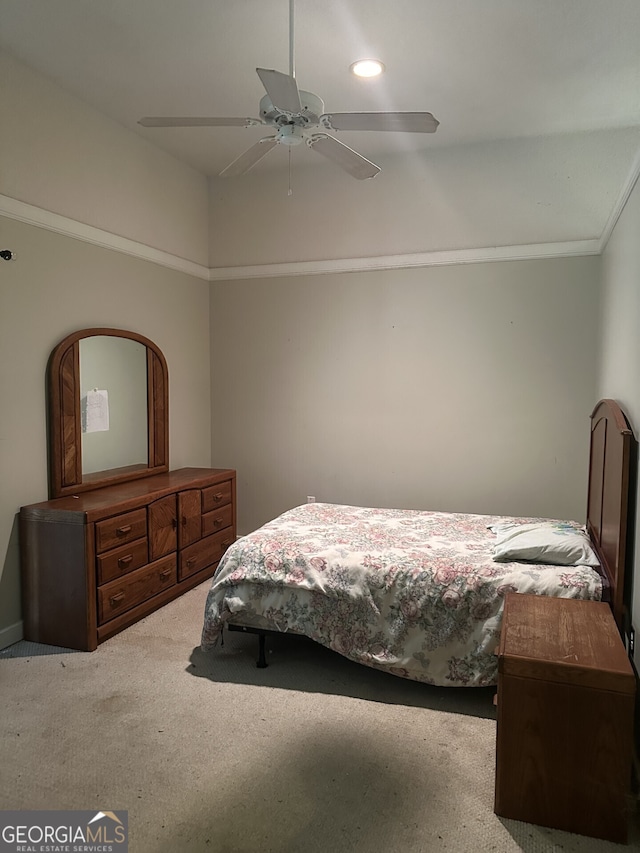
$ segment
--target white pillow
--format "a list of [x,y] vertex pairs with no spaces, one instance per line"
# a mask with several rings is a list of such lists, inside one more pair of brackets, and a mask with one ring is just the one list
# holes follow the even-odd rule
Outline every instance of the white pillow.
[[585,531],[568,523],[548,521],[520,524],[508,523],[498,524],[491,527],[497,536],[493,558],[496,562],[519,561],[567,566],[576,566],[583,565],[598,568],[600,563]]

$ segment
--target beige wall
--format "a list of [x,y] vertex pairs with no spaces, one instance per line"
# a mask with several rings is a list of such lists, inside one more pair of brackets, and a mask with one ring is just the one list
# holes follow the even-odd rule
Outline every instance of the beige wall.
[[[625,207],[603,254],[602,263],[603,294],[602,299],[602,335],[599,396],[617,398],[628,417],[637,442],[640,438],[640,337],[639,333],[640,305],[640,185],[636,185]],[[636,543],[632,559],[634,567],[632,606],[632,613],[635,629],[640,628],[640,547],[637,543],[640,532],[640,491],[636,490]],[[636,661],[640,661],[640,657],[636,651]]]
[[213,283],[211,306],[212,365],[212,463],[238,468],[239,531],[245,533],[312,494],[320,501],[486,513],[522,514],[585,519],[588,459],[589,415],[596,400],[599,258],[493,263],[408,270]]
[[16,263],[0,261],[0,456],[0,647],[20,638],[20,603],[17,516],[20,506],[47,499],[47,444],[45,398],[45,371],[49,353],[64,336],[80,328],[100,326],[132,329],[153,340],[164,353],[169,367],[170,466],[210,465],[210,379],[209,284],[193,277],[0,216],[0,243],[17,253]]
[[205,177],[63,91],[56,85],[0,51],[0,103],[2,107],[2,130],[0,134],[0,194],[200,264],[208,264],[208,189]]

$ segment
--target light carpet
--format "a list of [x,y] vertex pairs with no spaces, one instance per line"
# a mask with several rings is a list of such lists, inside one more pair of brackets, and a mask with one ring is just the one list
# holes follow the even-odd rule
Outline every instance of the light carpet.
[[630,818],[630,843],[628,847],[496,817],[493,811],[496,724],[491,689],[433,688],[360,666],[303,638],[280,637],[267,641],[269,668],[256,669],[257,640],[254,636],[225,632],[225,646],[205,654],[198,648],[207,582],[88,653],[22,642],[0,652],[2,809],[65,809],[128,810],[130,853],[349,853],[447,851],[602,853],[640,849],[640,828],[636,815]]

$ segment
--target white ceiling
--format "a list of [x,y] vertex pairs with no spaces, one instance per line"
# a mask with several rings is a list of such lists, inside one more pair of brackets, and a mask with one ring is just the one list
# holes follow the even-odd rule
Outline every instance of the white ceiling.
[[[623,128],[640,128],[640,0],[295,0],[295,74],[300,87],[323,97],[327,111],[414,110],[432,112],[441,123],[436,134],[342,133],[337,137],[370,159],[384,161],[410,151],[442,158],[447,150],[467,159],[471,145],[484,150],[488,142],[518,141],[519,169],[528,170],[527,156],[539,157],[541,138],[554,137],[556,147],[567,139],[567,162],[574,156],[576,132],[602,141],[592,163],[607,155],[607,131],[618,135]],[[289,71],[289,0],[0,0],[0,47],[48,77],[101,112],[209,176],[215,175],[266,132],[264,128],[141,128],[136,119],[146,115],[256,116],[263,88],[255,70],[257,66]],[[615,156],[623,158],[596,218],[603,226],[638,154],[635,144],[615,148]],[[379,57],[388,69],[381,79],[365,81],[350,77],[349,65],[359,57]],[[295,160],[298,170],[321,159],[306,149]],[[255,172],[268,170],[282,163],[272,154],[254,168]],[[549,188],[558,182],[556,168],[548,173]],[[338,168],[322,160],[326,169]]]

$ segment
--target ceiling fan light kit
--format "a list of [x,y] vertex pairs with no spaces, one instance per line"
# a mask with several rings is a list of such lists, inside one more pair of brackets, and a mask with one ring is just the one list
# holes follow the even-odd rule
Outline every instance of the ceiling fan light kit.
[[[380,167],[324,131],[373,131],[434,133],[439,123],[429,112],[360,112],[326,113],[323,100],[313,93],[299,89],[295,77],[293,51],[294,20],[293,15],[294,0],[290,0],[290,64],[289,75],[273,69],[255,68],[266,92],[259,104],[259,118],[221,117],[146,117],[139,120],[139,124],[146,127],[240,127],[269,126],[276,133],[259,140],[220,172],[220,177],[231,177],[245,174],[277,145],[286,145],[289,149],[304,142],[308,148],[330,160],[356,179],[361,180],[372,178],[380,172]],[[379,62],[380,72],[385,67]],[[355,72],[355,63],[350,67]]]

